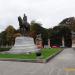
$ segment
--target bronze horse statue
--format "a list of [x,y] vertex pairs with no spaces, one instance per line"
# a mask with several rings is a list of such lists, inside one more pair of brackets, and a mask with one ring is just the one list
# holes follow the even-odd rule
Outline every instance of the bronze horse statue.
[[24,36],[28,34],[26,33],[30,31],[30,25],[27,21],[27,17],[24,13],[23,21],[22,19],[19,15],[18,19],[19,23],[20,31],[23,37]]

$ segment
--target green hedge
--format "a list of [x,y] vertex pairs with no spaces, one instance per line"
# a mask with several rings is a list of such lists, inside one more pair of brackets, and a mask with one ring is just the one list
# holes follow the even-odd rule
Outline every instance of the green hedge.
[[9,48],[0,48],[0,51],[9,51],[11,49]]

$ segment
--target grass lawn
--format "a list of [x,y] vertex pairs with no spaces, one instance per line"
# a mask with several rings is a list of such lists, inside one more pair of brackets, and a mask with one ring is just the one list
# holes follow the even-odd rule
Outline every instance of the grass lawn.
[[[36,59],[37,57],[35,53],[30,53],[32,54],[0,54],[0,58],[7,58],[20,59]],[[59,51],[63,49],[60,48],[45,48],[41,50],[42,56],[41,54],[42,58],[42,59],[46,59],[47,58],[55,53],[59,52]]]

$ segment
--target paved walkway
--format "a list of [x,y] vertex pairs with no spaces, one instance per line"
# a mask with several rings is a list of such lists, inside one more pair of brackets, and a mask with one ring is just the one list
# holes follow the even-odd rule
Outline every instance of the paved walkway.
[[68,48],[62,51],[62,52],[52,59],[47,63],[34,63],[20,62],[16,62],[4,61],[0,61],[0,75],[75,75],[75,50],[71,49],[72,48]]

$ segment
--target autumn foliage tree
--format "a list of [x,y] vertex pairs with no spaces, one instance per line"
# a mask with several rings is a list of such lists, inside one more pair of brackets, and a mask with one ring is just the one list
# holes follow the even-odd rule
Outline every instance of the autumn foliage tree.
[[41,24],[34,21],[31,21],[30,27],[30,31],[29,35],[34,38],[34,42],[36,38],[36,35],[41,33],[41,28],[42,28]]
[[13,45],[14,43],[14,35],[16,30],[15,29],[13,26],[10,25],[6,28],[5,33],[6,31],[6,40],[8,45]]
[[50,28],[49,30],[45,28],[43,28],[41,24],[34,21],[32,21],[30,27],[30,34],[34,39],[35,41],[36,35],[41,34],[42,40],[43,40],[43,44],[47,44],[48,43],[48,39],[49,35],[48,35],[50,31]]

